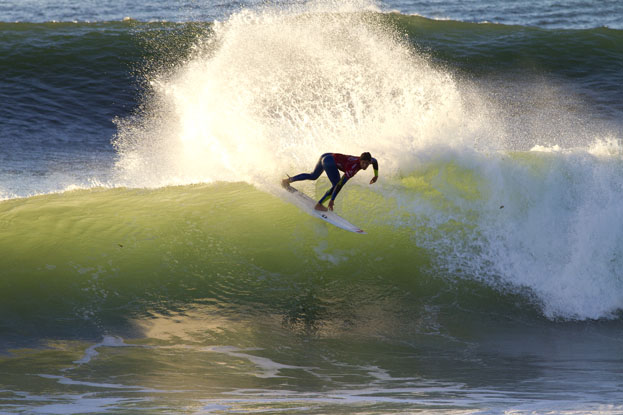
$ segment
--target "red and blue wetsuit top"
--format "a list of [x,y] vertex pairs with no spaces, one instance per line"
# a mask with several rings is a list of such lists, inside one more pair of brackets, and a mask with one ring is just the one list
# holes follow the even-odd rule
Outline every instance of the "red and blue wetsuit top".
[[361,168],[360,163],[360,157],[341,154],[339,153],[332,153],[333,157],[335,161],[337,167],[340,171],[344,172],[348,179],[352,178]]
[[[341,154],[339,153],[334,153],[332,154],[338,169],[345,173],[347,179],[351,178],[361,169],[360,162],[360,157]],[[375,173],[379,172],[378,171],[378,162],[373,157],[371,162],[373,166]]]

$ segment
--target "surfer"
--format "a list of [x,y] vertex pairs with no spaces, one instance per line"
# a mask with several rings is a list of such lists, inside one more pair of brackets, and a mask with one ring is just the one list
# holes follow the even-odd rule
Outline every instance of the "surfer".
[[[341,189],[346,183],[352,177],[361,169],[366,170],[371,163],[373,165],[374,175],[369,184],[374,184],[378,178],[378,163],[376,159],[371,157],[370,152],[364,152],[359,157],[335,153],[326,153],[321,156],[313,172],[311,173],[302,173],[295,176],[282,180],[282,186],[287,189],[290,188],[290,183],[303,180],[317,180],[324,170],[332,184],[332,186],[318,202],[315,207],[316,210],[322,211],[333,210],[335,198]],[[328,209],[323,204],[329,199]],[[344,172],[341,178],[338,170]]]

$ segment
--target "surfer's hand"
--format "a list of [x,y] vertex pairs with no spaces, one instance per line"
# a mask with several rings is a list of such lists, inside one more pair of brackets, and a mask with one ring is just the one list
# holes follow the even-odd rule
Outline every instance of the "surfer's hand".
[[332,211],[333,211],[334,207],[334,201],[332,200],[330,200],[328,206],[329,210]]
[[376,183],[375,182],[377,181],[378,177],[379,176],[375,176],[371,179],[370,184]]

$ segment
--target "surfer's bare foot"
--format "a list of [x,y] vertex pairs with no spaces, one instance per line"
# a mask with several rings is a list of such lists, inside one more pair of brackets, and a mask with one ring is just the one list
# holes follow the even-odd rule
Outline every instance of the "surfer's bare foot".
[[290,187],[289,182],[290,184],[290,179],[288,178],[282,180],[282,187],[286,188],[284,189],[289,189]]
[[317,203],[315,207],[315,210],[321,211],[325,211],[325,212],[329,210],[321,204],[319,203]]

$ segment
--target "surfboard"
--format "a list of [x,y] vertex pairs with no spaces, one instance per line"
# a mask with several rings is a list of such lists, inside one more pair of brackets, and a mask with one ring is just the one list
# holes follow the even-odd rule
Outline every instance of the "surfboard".
[[289,193],[291,201],[302,210],[307,213],[324,221],[344,230],[360,234],[366,234],[366,232],[335,213],[331,211],[319,211],[314,208],[317,202],[305,194],[290,186],[284,189],[286,189]]

